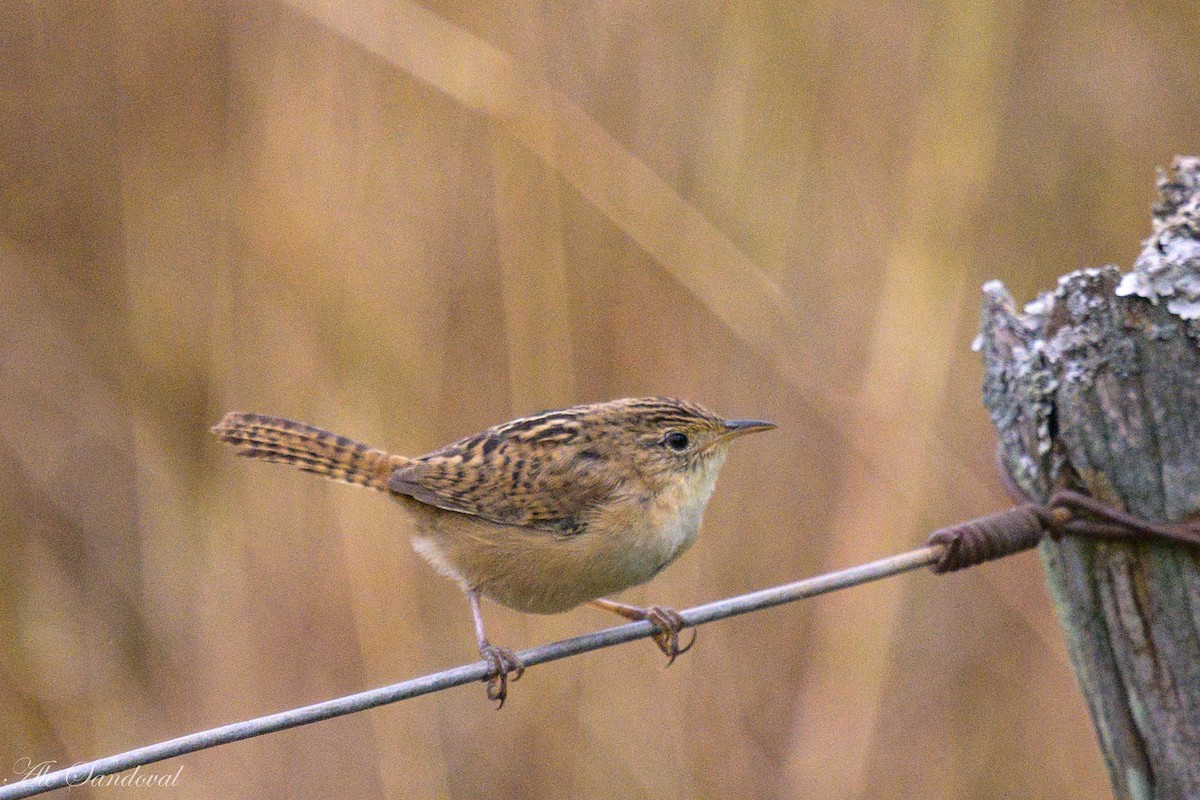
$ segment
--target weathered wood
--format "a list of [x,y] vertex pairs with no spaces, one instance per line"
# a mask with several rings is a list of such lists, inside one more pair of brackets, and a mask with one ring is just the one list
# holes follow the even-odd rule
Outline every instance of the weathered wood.
[[[984,399],[1001,438],[1001,455],[1016,479],[1029,493],[1045,498],[1054,487],[1076,488],[1150,520],[1171,522],[1196,517],[1200,509],[1200,159],[1178,159],[1171,173],[1160,175],[1153,233],[1128,276],[1111,266],[1072,273],[1020,313],[1001,283],[986,284],[979,346],[985,362]],[[1200,798],[1200,548],[1174,544],[1089,541],[1069,538],[1040,546],[1047,577],[1081,688],[1087,699],[1118,798]]]

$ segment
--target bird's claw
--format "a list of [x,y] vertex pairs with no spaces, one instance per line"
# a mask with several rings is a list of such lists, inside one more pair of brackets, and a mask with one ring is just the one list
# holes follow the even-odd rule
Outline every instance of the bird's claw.
[[489,667],[488,675],[483,679],[487,684],[487,696],[489,700],[498,701],[497,710],[503,707],[506,698],[510,672],[514,682],[522,676],[524,671],[524,666],[520,660],[511,650],[493,645],[485,641],[479,647],[480,655]]
[[645,619],[651,622],[657,629],[652,636],[657,646],[669,658],[666,666],[670,666],[678,656],[689,651],[696,642],[696,630],[692,629],[690,638],[684,647],[680,647],[680,632],[686,624],[681,615],[673,609],[656,606],[652,606],[645,609]]

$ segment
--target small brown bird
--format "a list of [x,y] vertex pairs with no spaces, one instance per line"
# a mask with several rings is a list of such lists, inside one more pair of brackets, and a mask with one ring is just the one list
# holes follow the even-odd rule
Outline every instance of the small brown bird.
[[524,668],[510,650],[492,645],[485,636],[479,600],[483,595],[516,611],[556,614],[587,602],[633,620],[650,620],[656,627],[655,642],[671,661],[694,642],[678,646],[683,620],[674,610],[655,606],[639,609],[604,597],[649,580],[691,546],[732,438],[776,427],[760,420],[724,420],[696,404],[668,398],[641,398],[577,406],[521,418],[490,428],[417,458],[390,454],[307,424],[250,413],[230,412],[212,431],[242,456],[292,464],[325,477],[386,492],[415,516],[414,548],[440,572],[458,582],[470,600],[480,655],[489,663],[488,696],[503,705],[510,671],[516,681]]

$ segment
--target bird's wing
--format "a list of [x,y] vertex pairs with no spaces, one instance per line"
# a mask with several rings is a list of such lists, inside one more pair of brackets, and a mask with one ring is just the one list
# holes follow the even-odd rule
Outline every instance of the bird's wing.
[[432,452],[396,469],[387,482],[388,490],[445,510],[473,515],[498,524],[528,527],[568,535],[581,531],[588,511],[616,491],[620,483],[606,467],[600,450],[590,444],[576,426],[559,424],[515,431],[499,426]]

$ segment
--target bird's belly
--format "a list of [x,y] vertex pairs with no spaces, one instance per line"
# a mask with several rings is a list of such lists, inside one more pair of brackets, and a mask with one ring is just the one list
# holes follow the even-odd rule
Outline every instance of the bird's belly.
[[556,613],[648,581],[679,554],[694,537],[694,531],[653,531],[624,530],[620,534],[596,529],[565,537],[546,531],[492,524],[472,517],[456,514],[429,520],[414,538],[414,549],[443,574],[505,606],[529,613]]

